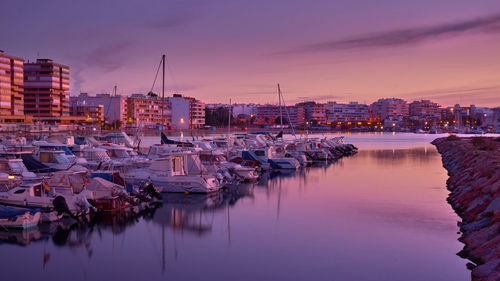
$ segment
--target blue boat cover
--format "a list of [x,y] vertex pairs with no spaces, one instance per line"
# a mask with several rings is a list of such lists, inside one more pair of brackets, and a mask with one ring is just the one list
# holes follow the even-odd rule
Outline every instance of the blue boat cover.
[[22,209],[12,208],[0,205],[0,219],[2,219],[14,217],[16,216],[26,214],[24,213],[28,212],[33,215],[42,210],[38,209]]

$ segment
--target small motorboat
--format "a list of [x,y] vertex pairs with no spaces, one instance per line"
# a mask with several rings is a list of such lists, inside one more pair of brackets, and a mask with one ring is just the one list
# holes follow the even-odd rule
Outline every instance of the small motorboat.
[[22,209],[12,208],[0,205],[0,227],[8,228],[23,229],[28,229],[37,226],[40,220],[42,214],[40,209]]

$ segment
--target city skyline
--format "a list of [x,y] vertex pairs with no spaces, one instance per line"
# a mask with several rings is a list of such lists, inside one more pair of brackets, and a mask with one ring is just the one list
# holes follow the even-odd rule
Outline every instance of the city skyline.
[[[411,100],[430,99],[444,106],[451,106],[455,104],[493,107],[500,106],[500,82],[497,75],[500,71],[500,54],[496,51],[500,46],[500,4],[496,1],[440,1],[421,1],[417,3],[399,3],[395,1],[380,1],[376,6],[351,4],[347,1],[285,2],[268,5],[263,1],[242,2],[212,1],[195,1],[187,3],[179,1],[121,2],[120,6],[110,3],[99,5],[99,9],[95,9],[95,2],[80,3],[23,1],[4,3],[0,14],[0,29],[7,39],[0,48],[10,55],[32,61],[38,57],[53,59],[70,67],[72,97],[84,91],[94,94],[112,92],[114,85],[118,85],[118,92],[127,95],[134,93],[147,93],[150,89],[162,54],[166,52],[168,62],[166,84],[169,93],[176,92],[212,103],[227,103],[230,97],[236,103],[276,103],[276,83],[280,82],[288,105],[305,100],[371,103],[382,97],[396,97]],[[23,11],[23,20],[13,25],[19,11]],[[158,82],[154,90],[159,93]]]

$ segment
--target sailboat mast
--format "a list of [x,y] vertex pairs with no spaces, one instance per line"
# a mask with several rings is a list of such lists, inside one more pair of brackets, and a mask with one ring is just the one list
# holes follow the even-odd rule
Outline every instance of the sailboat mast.
[[164,115],[165,99],[164,93],[165,85],[165,54],[163,54],[162,59],[162,97],[161,105],[162,117],[162,131],[163,129],[165,117]]
[[283,131],[283,120],[282,116],[281,99],[281,95],[280,86],[278,82],[277,86],[278,86],[279,103],[280,119],[281,131]]

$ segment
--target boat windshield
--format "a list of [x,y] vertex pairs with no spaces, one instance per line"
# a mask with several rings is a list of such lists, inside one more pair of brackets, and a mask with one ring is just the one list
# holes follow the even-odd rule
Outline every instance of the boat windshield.
[[10,162],[9,165],[12,171],[16,173],[22,173],[26,171],[28,171],[22,162]]
[[127,152],[126,150],[115,149],[112,151],[112,155],[116,158],[121,158],[121,159],[125,158],[129,158],[130,156]]
[[88,152],[86,156],[86,159],[92,161],[108,161],[111,159],[105,151],[95,151],[93,152]]
[[54,153],[53,156],[54,162],[63,164],[70,163],[69,159],[68,159],[64,153]]

